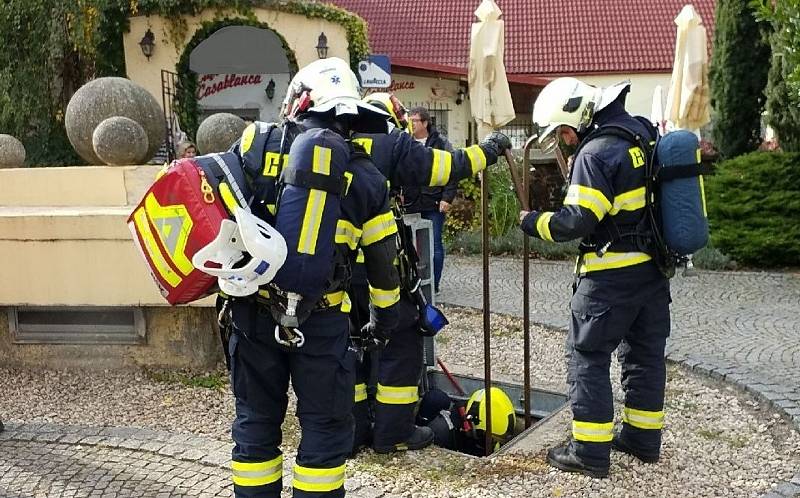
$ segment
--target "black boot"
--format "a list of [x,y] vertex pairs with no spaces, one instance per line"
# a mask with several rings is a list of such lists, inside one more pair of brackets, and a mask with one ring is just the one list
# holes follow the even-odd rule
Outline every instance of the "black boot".
[[595,478],[606,478],[608,475],[608,466],[600,467],[587,465],[580,461],[572,446],[568,443],[566,445],[548,450],[547,457],[548,464],[563,471],[569,472],[580,473]]
[[615,435],[611,443],[612,449],[631,455],[643,462],[653,464],[658,462],[660,458],[659,453],[649,453],[640,451],[635,449],[619,435]]
[[424,426],[416,426],[410,437],[406,441],[390,446],[381,446],[375,445],[373,448],[376,453],[386,454],[398,451],[415,450],[423,449],[431,444],[434,439],[434,434],[431,428]]

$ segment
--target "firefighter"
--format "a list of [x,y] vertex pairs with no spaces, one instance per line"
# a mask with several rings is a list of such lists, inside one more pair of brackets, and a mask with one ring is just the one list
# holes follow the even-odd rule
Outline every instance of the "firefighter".
[[[289,278],[305,275],[302,265],[283,264],[286,271],[251,297],[231,299],[228,305],[232,334],[229,344],[232,386],[236,401],[236,418],[231,432],[235,443],[232,454],[234,492],[237,497],[280,497],[282,485],[281,427],[288,404],[287,390],[290,379],[296,396],[301,437],[293,468],[293,497],[344,497],[345,459],[352,449],[354,384],[356,350],[350,342],[349,301],[346,291],[350,265],[358,248],[362,249],[370,292],[370,304],[362,335],[378,343],[386,340],[397,322],[398,277],[394,267],[396,226],[388,204],[388,192],[385,180],[366,155],[355,154],[345,140],[353,130],[378,131],[386,128],[385,113],[360,101],[356,77],[341,58],[319,59],[300,70],[291,82],[284,105],[285,128],[253,122],[233,149],[240,155],[256,194],[250,209],[282,232],[292,253],[291,230],[281,230],[282,224],[295,218],[300,234],[297,252],[307,256],[331,253],[335,262],[332,274],[314,274],[298,285],[326,283],[325,295],[308,303],[304,297],[290,314],[292,296],[279,286]],[[338,199],[339,205],[330,238],[324,235],[329,203]],[[342,145],[350,162],[342,178],[333,178],[330,173],[341,167]],[[313,170],[303,175],[289,175],[293,164],[313,165]],[[293,202],[294,188],[308,188],[308,202]],[[314,232],[314,223],[324,227]]]
[[[415,425],[415,409],[419,399],[418,387],[423,370],[423,337],[420,333],[420,310],[412,294],[415,284],[413,277],[407,274],[413,262],[406,261],[398,265],[401,288],[401,298],[398,304],[399,324],[385,348],[367,356],[358,368],[354,412],[356,423],[355,451],[370,444],[377,453],[422,449],[433,442],[434,435],[430,428]],[[426,147],[415,140],[409,132],[405,108],[395,96],[387,93],[375,93],[365,97],[364,101],[387,112],[392,129],[389,134],[357,134],[354,140],[369,153],[379,170],[389,179],[392,189],[408,186],[452,184],[481,170],[488,164],[493,164],[510,144],[507,137],[499,133],[493,134],[482,143],[452,153]],[[358,331],[367,315],[365,308],[368,289],[364,274],[357,265],[354,272],[351,288],[354,303],[351,315]],[[399,223],[402,223],[402,212],[397,204],[394,209]],[[398,248],[403,245],[398,233]]]
[[[627,82],[603,89],[593,87],[573,78],[558,78],[544,87],[534,104],[533,119],[539,130],[539,141],[544,151],[556,151],[571,162],[570,180],[563,207],[553,212],[520,212],[521,229],[528,234],[548,241],[581,240],[571,303],[571,323],[567,343],[569,397],[573,413],[572,440],[564,446],[548,450],[547,461],[554,467],[595,477],[608,476],[610,448],[630,454],[645,462],[656,462],[659,458],[664,415],[663,408],[665,381],[665,343],[670,331],[669,284],[653,260],[652,250],[638,233],[645,205],[645,150],[609,133],[598,136],[605,127],[622,126],[638,133],[648,142],[656,138],[654,127],[626,113],[624,106],[629,87]],[[612,430],[614,414],[609,371],[611,353],[618,348],[625,399],[622,428],[615,436]]]

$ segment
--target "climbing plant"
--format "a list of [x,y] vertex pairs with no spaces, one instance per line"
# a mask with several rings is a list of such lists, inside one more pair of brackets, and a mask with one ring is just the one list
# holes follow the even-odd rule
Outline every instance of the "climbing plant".
[[[43,165],[62,165],[83,163],[69,145],[64,128],[64,112],[72,94],[87,81],[102,76],[126,76],[124,58],[123,35],[129,28],[129,17],[137,15],[158,15],[167,19],[170,41],[183,43],[188,35],[188,26],[184,18],[211,9],[218,21],[235,18],[256,22],[255,9],[262,8],[330,21],[344,26],[348,38],[350,63],[354,67],[368,52],[366,23],[361,18],[342,9],[327,4],[297,0],[70,0],[3,0],[0,12],[0,132],[18,137],[26,147],[28,164]],[[197,111],[193,93],[186,93],[193,84],[187,81],[182,90],[185,96],[177,106],[187,113]]]

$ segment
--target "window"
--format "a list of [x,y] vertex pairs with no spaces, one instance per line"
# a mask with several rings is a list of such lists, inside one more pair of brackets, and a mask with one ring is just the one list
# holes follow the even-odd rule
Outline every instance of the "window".
[[15,307],[8,310],[9,323],[14,343],[83,344],[142,344],[145,338],[145,323],[143,311],[137,308],[105,307]]

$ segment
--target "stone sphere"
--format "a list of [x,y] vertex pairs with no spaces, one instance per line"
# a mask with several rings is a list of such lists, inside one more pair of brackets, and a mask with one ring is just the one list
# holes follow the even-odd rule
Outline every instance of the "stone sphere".
[[148,151],[148,137],[143,127],[133,120],[122,116],[116,116],[103,120],[95,129],[92,136],[93,149],[98,158],[108,165],[132,165],[141,164]]
[[227,151],[234,142],[240,138],[242,133],[246,127],[244,120],[237,116],[229,113],[218,113],[209,116],[199,124],[196,143],[200,154],[205,154]]
[[116,77],[105,77],[90,81],[79,89],[70,100],[65,113],[65,127],[70,142],[78,154],[90,164],[103,164],[93,149],[92,139],[95,128],[103,121],[111,117],[122,116],[133,120],[143,128],[147,136],[147,150],[143,160],[147,161],[154,156],[165,139],[166,125],[163,112],[157,100],[147,90],[127,79]]
[[4,134],[0,134],[0,168],[18,168],[23,166],[26,156],[26,152],[22,143],[16,138],[10,135]]

